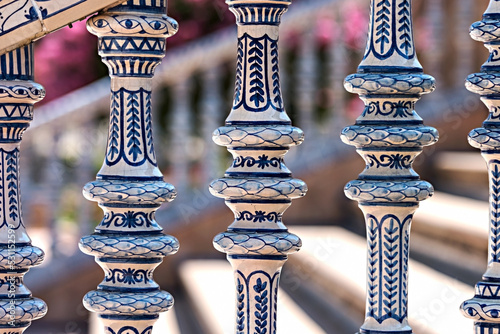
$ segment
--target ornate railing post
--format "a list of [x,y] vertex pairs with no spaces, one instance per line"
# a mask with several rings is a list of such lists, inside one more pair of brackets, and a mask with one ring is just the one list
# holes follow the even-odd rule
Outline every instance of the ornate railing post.
[[44,316],[47,311],[47,306],[42,300],[32,297],[31,293],[23,283],[23,278],[30,267],[38,265],[43,261],[44,255],[43,251],[37,247],[31,245],[31,241],[26,231],[22,216],[19,181],[19,152],[22,136],[33,117],[33,105],[45,96],[44,88],[33,81],[33,49],[31,44],[0,56],[0,184],[0,301],[0,332],[5,333],[19,334],[24,332],[31,322]]
[[85,308],[97,313],[102,320],[107,334],[128,333],[149,334],[160,312],[166,311],[173,305],[173,298],[169,293],[160,290],[158,284],[153,279],[153,271],[162,261],[162,257],[175,253],[179,245],[175,238],[161,233],[162,229],[154,218],[155,212],[164,202],[172,200],[176,194],[173,186],[163,181],[163,177],[157,165],[153,144],[151,99],[154,70],[164,57],[166,39],[177,31],[177,23],[166,15],[166,0],[130,0],[123,4],[109,9],[87,20],[88,30],[99,37],[99,53],[110,70],[111,82],[111,110],[107,149],[104,162],[96,181],[88,183],[83,190],[87,199],[98,202],[106,215],[93,234],[82,238],[79,245],[83,252],[94,256],[105,272],[105,277],[96,291],[89,292],[84,298]]
[[344,142],[355,147],[366,162],[366,169],[360,174],[358,179],[347,184],[345,190],[347,197],[357,201],[365,216],[367,228],[368,254],[366,319],[359,332],[369,334],[395,333],[400,334],[413,332],[408,323],[407,294],[410,225],[419,203],[433,194],[432,184],[420,180],[418,175],[412,168],[412,163],[423,147],[434,143],[439,135],[434,128],[424,126],[422,120],[413,109],[420,96],[434,90],[434,78],[424,74],[415,54],[411,13],[411,0],[372,0],[368,42],[365,54],[356,74],[346,77],[345,87],[350,92],[359,94],[366,106],[355,125],[344,128],[341,137]]
[[468,90],[481,95],[481,99],[489,109],[489,115],[482,127],[472,130],[469,135],[469,144],[481,150],[488,167],[490,184],[490,210],[488,266],[482,281],[476,284],[476,293],[473,298],[464,302],[461,307],[463,314],[467,317],[475,320],[474,325],[474,334],[495,334],[500,333],[500,204],[500,76],[500,58],[498,57],[500,36],[500,2],[496,0],[491,0],[488,8],[483,16],[483,20],[473,24],[470,31],[473,39],[484,43],[490,52],[490,57],[482,67],[480,73],[469,75],[466,81],[466,86]]
[[283,212],[290,206],[292,199],[305,195],[306,185],[300,180],[292,178],[289,170],[284,164],[283,158],[290,147],[302,143],[303,133],[300,129],[293,127],[285,111],[281,95],[278,62],[278,40],[280,19],[290,3],[289,1],[276,1],[250,0],[236,1],[228,0],[230,10],[236,15],[238,27],[238,40],[236,85],[233,107],[225,126],[216,130],[212,139],[219,145],[226,146],[234,158],[233,164],[226,172],[225,177],[214,181],[209,188],[214,196],[224,198],[227,205],[235,214],[235,219],[226,232],[217,235],[214,240],[215,247],[221,252],[225,252],[234,269],[237,296],[236,333],[274,333],[276,329],[278,281],[281,269],[289,254],[297,251],[301,245],[300,238],[288,232],[282,221]]

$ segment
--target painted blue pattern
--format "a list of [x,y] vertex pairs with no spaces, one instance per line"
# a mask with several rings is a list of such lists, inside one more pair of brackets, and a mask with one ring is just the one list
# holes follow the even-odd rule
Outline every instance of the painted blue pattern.
[[414,59],[415,53],[413,42],[411,16],[411,5],[410,0],[384,0],[377,1],[375,6],[372,6],[372,10],[373,22],[370,34],[374,37],[369,39],[364,58],[365,60],[370,54],[381,60],[386,60],[396,54],[406,59]]
[[1,208],[2,222],[0,228],[6,228],[10,226],[10,228],[16,230],[20,228],[25,228],[22,218],[19,213],[20,199],[18,176],[19,151],[18,147],[11,151],[6,150],[2,148],[0,151],[0,162],[0,186]]
[[244,313],[245,306],[245,296],[244,289],[245,287],[242,283],[241,285],[241,281],[238,277],[236,286],[237,294],[237,308],[236,329],[237,334],[245,334],[244,329],[245,331],[245,311]]
[[286,12],[288,6],[285,4],[281,5],[276,3],[274,4],[268,3],[264,5],[256,3],[249,4],[245,3],[240,4],[234,4],[230,5],[230,10],[235,14],[237,23],[241,25],[253,25],[257,24],[278,25],[280,24],[282,15]]
[[111,211],[106,213],[103,220],[97,229],[108,228],[111,226],[115,227],[119,227],[125,229],[134,229],[140,227],[144,227],[148,228],[153,227],[160,228],[154,219],[154,212],[147,212],[130,210],[124,213]]
[[[279,79],[278,52],[278,41],[271,38],[266,34],[261,37],[253,37],[246,33],[238,38],[238,54],[237,75],[233,110],[242,107],[247,111],[252,112],[261,112],[266,111],[271,108],[282,113],[284,109],[282,102]],[[272,71],[267,71],[268,67]],[[248,77],[248,81],[243,79]]]
[[[243,298],[247,305],[250,303],[254,305],[256,311],[250,314],[250,308],[245,308],[246,314],[242,315],[238,314],[237,319],[238,323],[236,328],[241,328],[242,333],[249,333],[250,330],[253,334],[264,334],[275,333],[275,321],[269,321],[276,316],[277,289],[279,278],[279,273],[271,275],[261,270],[257,270],[246,276],[240,271],[237,271],[237,291],[241,291],[238,296]],[[243,323],[240,327],[239,320]]]
[[232,167],[236,168],[241,167],[252,167],[256,165],[258,168],[263,169],[270,167],[278,168],[283,163],[283,159],[275,157],[269,158],[269,156],[265,154],[261,154],[256,160],[254,157],[250,157],[238,156],[233,162]]
[[239,212],[237,217],[236,218],[237,221],[245,220],[247,221],[251,221],[255,223],[270,222],[277,222],[281,221],[281,215],[276,212],[271,212],[267,213],[263,211],[258,210],[253,213],[248,211],[245,211]]
[[106,52],[110,52],[115,51],[140,54],[140,53],[145,51],[151,54],[163,54],[166,44],[165,39],[159,38],[125,37],[104,37],[99,40],[99,50]]
[[149,282],[150,280],[148,276],[151,275],[151,272],[146,270],[131,268],[125,269],[112,269],[108,271],[105,278],[105,282],[109,282],[114,284],[117,283],[122,283],[130,285],[134,285],[140,283]]
[[492,160],[488,162],[490,170],[491,187],[490,188],[491,205],[490,218],[490,251],[491,255],[490,258],[490,262],[500,262],[500,169],[499,171],[500,160]]
[[402,100],[397,102],[385,101],[381,103],[380,101],[373,101],[366,105],[362,115],[363,117],[372,114],[376,116],[387,116],[392,115],[393,118],[407,118],[412,116],[413,114],[414,103],[411,101],[406,101]]
[[151,107],[151,92],[142,88],[136,91],[132,91],[121,87],[118,91],[113,91],[112,96],[108,145],[106,157],[106,165],[113,166],[122,161],[132,166],[140,166],[148,162],[157,167],[156,158],[153,152]]
[[366,156],[368,161],[368,165],[371,167],[379,168],[383,167],[387,167],[391,169],[406,169],[411,168],[411,163],[414,161],[410,155],[405,155],[397,153],[398,154],[383,154],[379,156],[373,154],[369,154]]
[[151,326],[148,327],[142,331],[140,331],[136,328],[131,326],[125,326],[116,331],[114,330],[110,327],[106,327],[105,330],[105,334],[152,334],[153,327]]
[[258,278],[255,285],[252,286],[256,294],[254,297],[255,301],[256,310],[255,315],[255,333],[260,334],[266,334],[268,325],[269,307],[268,308],[269,300],[269,292],[267,288],[267,282],[262,282],[261,278]]
[[34,21],[37,21],[41,19],[47,19],[56,16],[56,15],[85,2],[86,0],[67,0],[65,4],[56,10],[50,11],[44,4],[54,0],[36,0],[35,3],[37,7],[36,9],[31,0],[22,0],[20,1],[13,1],[4,5],[0,5],[0,35],[2,35],[20,28]]
[[[402,222],[397,216],[390,214],[386,214],[380,221],[373,215],[366,216],[368,228],[368,314],[380,323],[390,318],[402,323],[407,316],[406,312],[407,306],[407,272],[403,269],[407,268],[409,247],[409,237],[407,230],[412,219],[412,215],[407,216]],[[381,293],[383,287],[385,287],[385,291]]]

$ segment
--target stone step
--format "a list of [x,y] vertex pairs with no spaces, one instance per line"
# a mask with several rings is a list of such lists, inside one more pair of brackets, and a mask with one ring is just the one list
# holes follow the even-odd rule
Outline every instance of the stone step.
[[[364,315],[365,305],[366,283],[366,243],[365,239],[338,227],[311,226],[309,227],[296,227],[289,229],[294,233],[300,236],[303,241],[303,247],[300,252],[290,257],[287,265],[293,269],[301,283],[315,286],[323,296],[331,296],[331,300],[340,300],[344,307],[352,312]],[[410,323],[414,329],[414,334],[434,334],[443,333],[466,334],[472,331],[472,322],[462,316],[459,310],[460,303],[474,295],[473,287],[460,282],[415,261],[411,260],[409,267],[409,305]]]
[[[179,273],[184,287],[191,302],[192,307],[202,326],[206,330],[204,334],[234,334],[235,322],[235,303],[236,297],[231,266],[226,260],[190,260],[185,262],[180,266]],[[279,310],[277,328],[277,334],[284,333],[290,333],[327,334],[324,330],[315,323],[282,289],[278,294]]]
[[444,151],[435,154],[432,161],[433,173],[431,182],[437,189],[459,195],[486,200],[488,195],[488,182],[486,162],[478,151]]
[[436,192],[433,197],[420,203],[420,207],[415,214],[412,226],[412,241],[411,246],[412,250],[434,259],[447,263],[465,267],[476,275],[478,280],[486,268],[487,260],[489,205],[487,201],[481,201],[440,192]]

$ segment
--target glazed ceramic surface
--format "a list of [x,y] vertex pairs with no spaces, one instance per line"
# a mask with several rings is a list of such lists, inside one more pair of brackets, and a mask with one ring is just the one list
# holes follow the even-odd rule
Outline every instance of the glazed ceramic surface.
[[463,314],[467,317],[474,320],[474,333],[479,334],[500,334],[500,194],[500,131],[498,127],[500,123],[500,76],[498,72],[500,61],[498,56],[500,36],[500,1],[491,0],[488,8],[483,16],[483,20],[473,24],[471,28],[470,33],[473,39],[484,43],[490,52],[490,56],[481,69],[481,73],[471,74],[466,81],[466,88],[472,92],[479,94],[482,100],[489,110],[489,115],[482,127],[471,131],[468,138],[471,145],[481,150],[483,156],[487,163],[489,175],[490,193],[489,249],[488,266],[482,281],[476,284],[476,295],[471,299],[464,302],[461,307]]
[[90,18],[87,22],[88,30],[99,37],[99,53],[109,69],[111,78],[111,106],[108,141],[105,159],[96,181],[88,183],[83,190],[87,199],[98,202],[105,215],[94,234],[81,238],[80,247],[83,252],[94,256],[105,273],[105,277],[96,291],[89,292],[84,298],[85,307],[91,311],[96,312],[103,321],[106,333],[120,333],[149,334],[160,312],[167,311],[173,304],[172,296],[159,288],[153,279],[153,271],[162,261],[162,257],[175,253],[179,246],[178,241],[173,237],[162,234],[162,229],[155,220],[155,212],[164,202],[173,200],[176,194],[174,187],[164,181],[157,164],[153,143],[152,126],[152,79],[156,68],[164,56],[166,39],[177,31],[177,23],[166,15],[166,0],[130,0]]
[[108,6],[120,4],[123,1],[111,0],[4,0],[0,2],[0,53],[5,53],[23,45],[28,44],[37,39],[77,20],[81,20],[87,16]]
[[31,293],[24,284],[23,278],[30,267],[38,265],[43,261],[44,253],[41,249],[32,245],[23,221],[21,206],[21,199],[19,179],[19,163],[20,145],[23,134],[28,127],[33,118],[33,105],[45,96],[44,88],[33,81],[33,45],[29,45],[0,56],[0,196],[0,333],[21,334],[33,321],[42,317],[47,313],[47,306],[42,300],[32,297]]
[[382,334],[389,333],[406,334],[413,333],[408,321],[408,270],[410,226],[419,202],[432,195],[434,189],[428,182],[422,181],[412,167],[412,163],[424,146],[430,145],[437,141],[439,133],[433,128],[424,126],[422,120],[414,110],[415,103],[421,96],[434,90],[434,80],[431,76],[424,74],[416,56],[413,34],[410,0],[372,0],[368,40],[365,54],[356,74],[349,75],[345,81],[345,87],[349,92],[359,94],[366,106],[355,125],[343,128],[341,138],[346,144],[353,145],[366,162],[366,168],[357,179],[348,183],[345,188],[346,196],[357,201],[366,219],[368,251],[366,319],[360,330],[360,334]]
[[288,232],[282,221],[283,212],[290,206],[292,199],[304,196],[307,190],[306,185],[300,180],[292,178],[291,172],[284,164],[284,156],[290,147],[302,143],[304,135],[301,130],[292,126],[285,110],[281,93],[278,50],[279,21],[290,3],[286,1],[248,1],[228,1],[230,9],[236,16],[238,27],[236,83],[233,107],[224,126],[214,131],[213,138],[218,145],[226,146],[235,159],[223,178],[213,181],[209,188],[213,195],[225,199],[227,206],[235,213],[235,219],[226,232],[217,235],[214,240],[215,247],[226,254],[234,269],[237,296],[236,323],[235,333],[274,333],[276,329],[278,283],[281,269],[289,254],[299,250],[301,242],[298,237]]

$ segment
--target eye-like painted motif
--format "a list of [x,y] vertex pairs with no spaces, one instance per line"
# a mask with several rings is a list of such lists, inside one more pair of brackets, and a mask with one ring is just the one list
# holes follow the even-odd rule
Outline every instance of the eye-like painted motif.
[[99,28],[103,28],[107,26],[109,26],[109,25],[108,21],[107,21],[103,19],[98,19],[97,21],[96,19],[95,26]]
[[161,30],[166,28],[166,23],[158,20],[153,20],[155,21],[150,21],[149,24],[154,30]]
[[127,19],[119,21],[118,22],[121,26],[127,29],[134,29],[140,25],[139,21],[133,19],[127,18]]
[[478,313],[476,309],[472,307],[470,307],[464,310],[470,317],[474,317],[478,316]]

